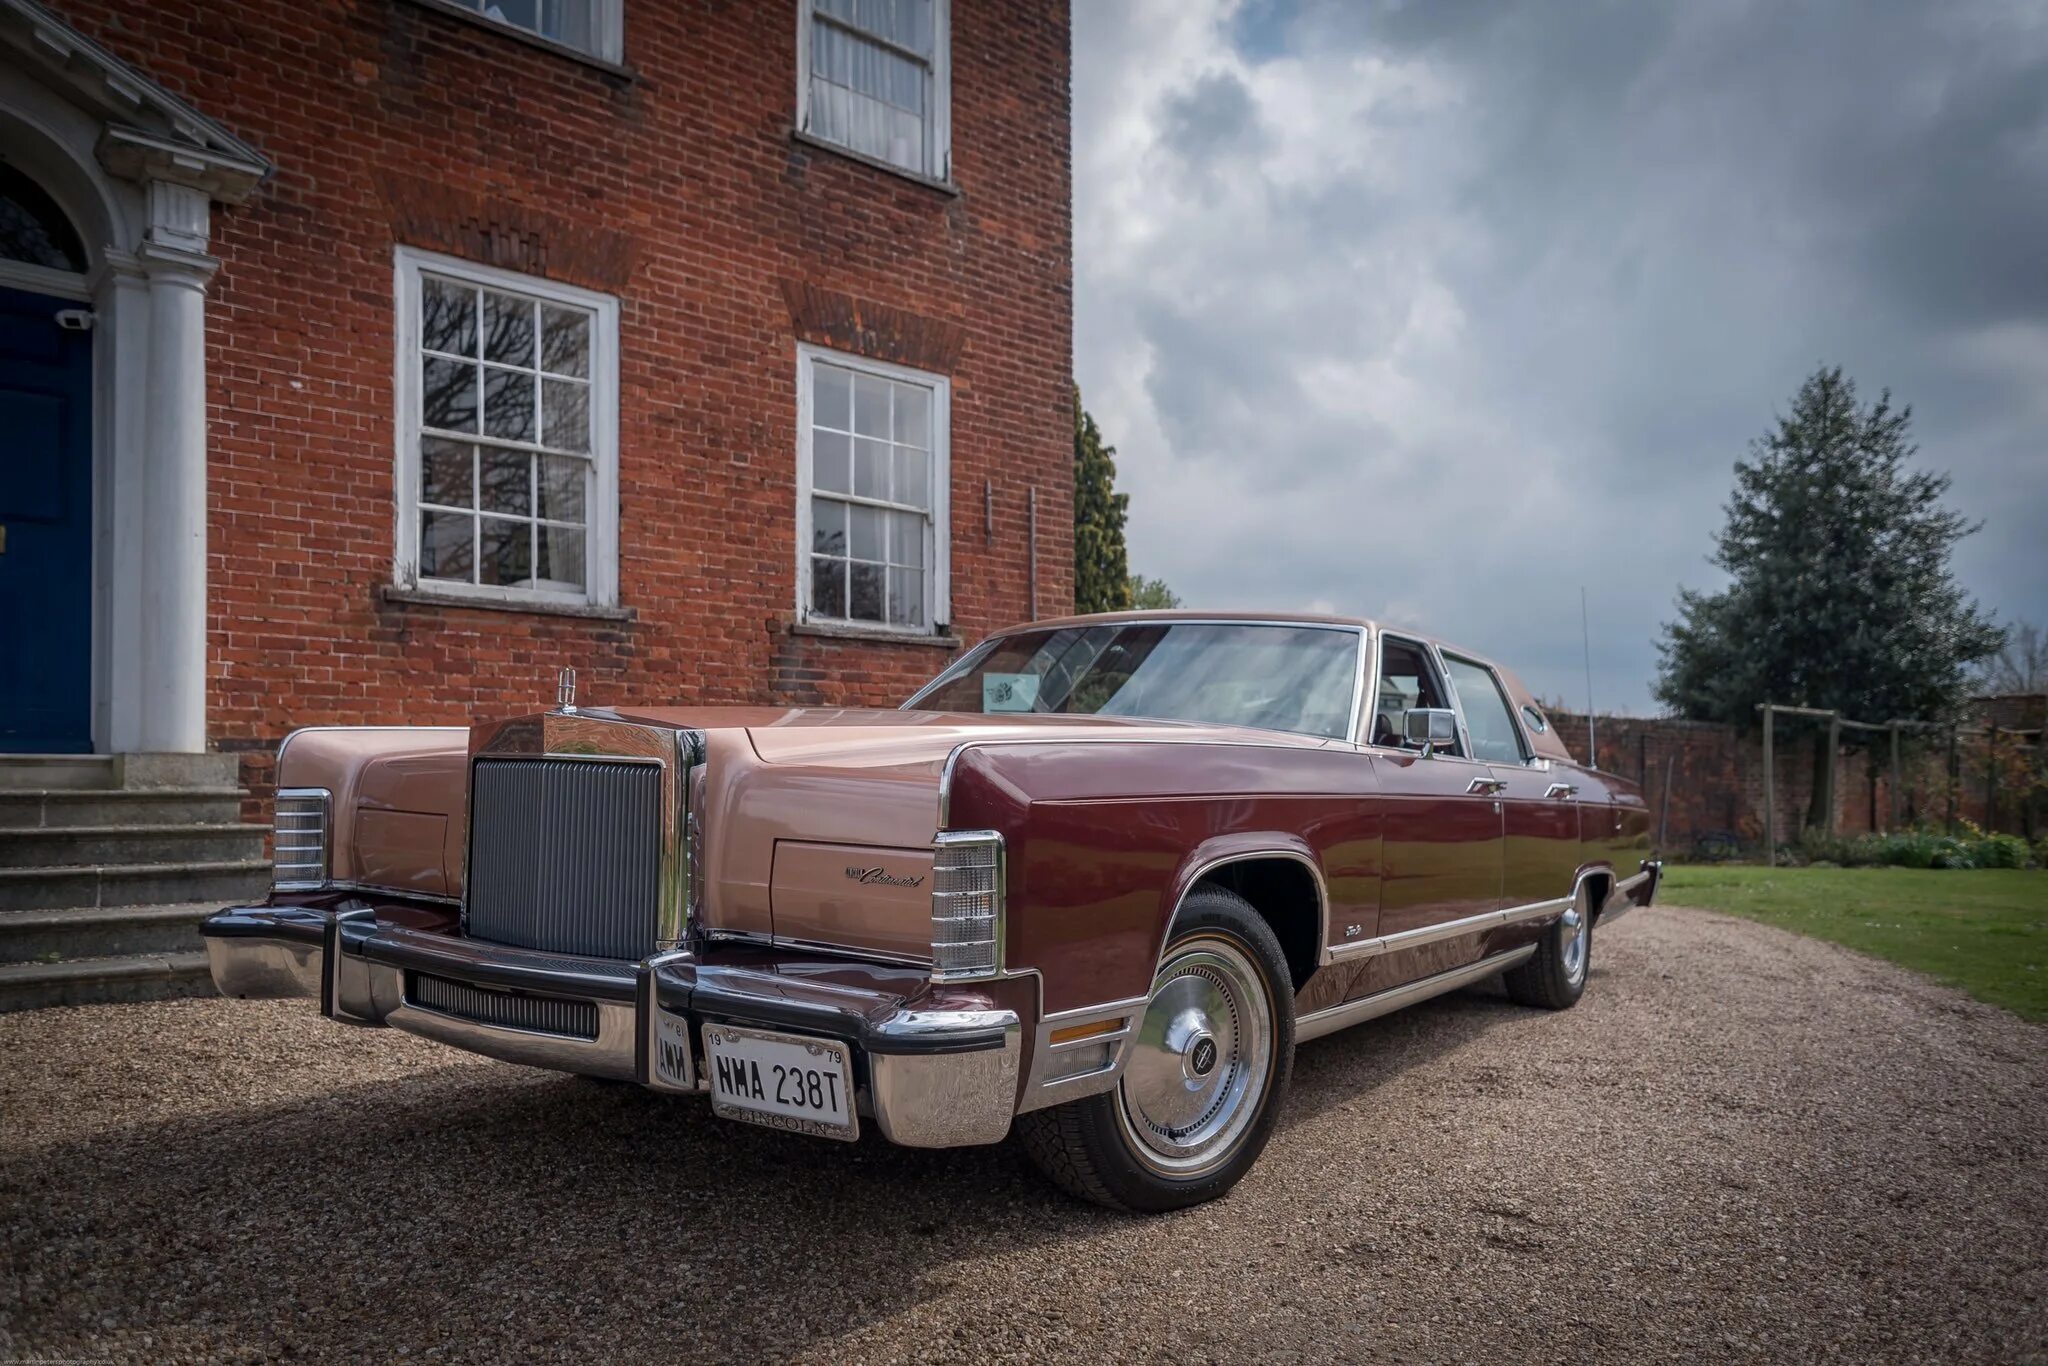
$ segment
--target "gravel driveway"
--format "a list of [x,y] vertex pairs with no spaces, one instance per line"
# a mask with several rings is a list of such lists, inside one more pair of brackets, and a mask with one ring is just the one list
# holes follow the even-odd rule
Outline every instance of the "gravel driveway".
[[1468,991],[1303,1047],[1287,1111],[1261,1165],[1225,1202],[1165,1218],[1133,1219],[1070,1202],[1042,1183],[1013,1147],[942,1153],[824,1144],[712,1120],[704,1107],[470,1058],[397,1033],[332,1027],[300,1003],[177,1002],[0,1016],[0,1214],[5,1240],[0,1358],[227,1359],[284,1356],[473,1360],[795,1357],[841,1361],[1024,1358],[1669,1359],[2048,1360],[2048,1031],[1835,947],[1704,912],[1658,908],[1601,935],[1587,999],[1563,1015],[1515,1008],[1493,991]]

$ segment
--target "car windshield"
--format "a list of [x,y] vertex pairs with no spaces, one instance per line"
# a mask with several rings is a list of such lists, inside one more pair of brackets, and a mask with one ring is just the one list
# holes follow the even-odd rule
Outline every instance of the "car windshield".
[[1130,622],[1021,632],[1000,637],[965,658],[914,702],[920,710],[978,713],[1097,714],[1245,726],[1341,739],[1348,735],[1356,689],[1360,632],[1346,628],[1304,625],[1185,622]]

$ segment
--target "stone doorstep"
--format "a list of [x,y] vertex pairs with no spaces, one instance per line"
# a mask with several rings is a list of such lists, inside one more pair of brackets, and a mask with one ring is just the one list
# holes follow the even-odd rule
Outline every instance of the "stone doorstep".
[[0,911],[0,963],[41,963],[127,955],[175,953],[196,950],[203,946],[196,929],[204,918],[220,907],[216,900],[167,904],[46,910]]
[[86,790],[157,789],[238,786],[240,757],[234,753],[174,754],[133,753],[112,755],[0,755],[0,790],[25,788]]
[[0,1013],[58,1005],[78,1005],[214,994],[205,951],[139,954],[48,963],[0,963]]
[[0,837],[7,832],[96,826],[241,823],[241,802],[248,794],[235,786],[163,789],[11,788],[0,783]]

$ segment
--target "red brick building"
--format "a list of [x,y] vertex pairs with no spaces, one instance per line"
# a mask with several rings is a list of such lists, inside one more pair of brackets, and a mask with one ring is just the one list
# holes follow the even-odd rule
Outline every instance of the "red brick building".
[[0,676],[1,750],[242,751],[253,783],[286,730],[312,723],[455,722],[549,702],[558,666],[578,667],[584,699],[892,703],[942,665],[959,642],[1071,601],[1071,261],[1068,13],[1062,0],[0,0],[0,425],[12,446],[0,520],[16,528],[0,576],[13,671]]

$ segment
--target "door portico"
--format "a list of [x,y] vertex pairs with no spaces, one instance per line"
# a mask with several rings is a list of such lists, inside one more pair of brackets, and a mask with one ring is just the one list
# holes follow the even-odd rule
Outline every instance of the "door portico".
[[0,289],[74,305],[63,327],[90,332],[89,428],[90,592],[76,595],[90,623],[7,622],[5,632],[25,648],[90,653],[79,674],[88,682],[89,747],[100,752],[200,752],[206,748],[206,523],[207,517],[206,298],[218,261],[210,252],[212,205],[240,203],[260,184],[270,167],[253,149],[31,0],[0,0],[0,160],[55,201],[83,246],[83,270],[66,270],[28,260],[0,260]]

